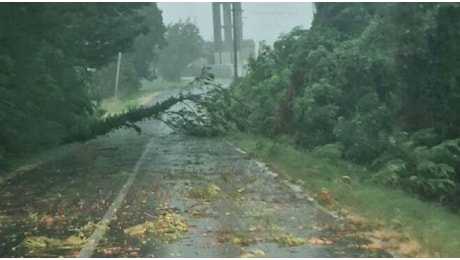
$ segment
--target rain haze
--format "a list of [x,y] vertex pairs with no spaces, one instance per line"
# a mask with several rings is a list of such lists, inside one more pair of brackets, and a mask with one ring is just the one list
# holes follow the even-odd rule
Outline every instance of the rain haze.
[[[282,33],[287,33],[296,26],[301,26],[304,28],[309,28],[313,19],[313,4],[309,2],[300,3],[300,2],[283,3],[279,2],[243,2],[242,5],[243,12],[242,16],[243,24],[243,39],[253,39],[257,47],[260,41],[265,41],[271,45]],[[185,20],[188,18],[199,27],[203,39],[207,41],[213,41],[212,7],[211,2],[161,2],[157,5],[163,12],[163,20],[165,24],[173,23],[181,20]]]
[[159,2],[2,2],[0,8],[0,258],[265,258],[460,258],[460,36],[460,2],[286,2],[267,0],[248,2],[189,2],[194,0]]

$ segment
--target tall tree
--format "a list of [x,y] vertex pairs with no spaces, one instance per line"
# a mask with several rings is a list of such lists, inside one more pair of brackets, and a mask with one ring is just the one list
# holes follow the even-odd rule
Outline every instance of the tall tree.
[[149,29],[142,23],[143,19],[138,10],[147,4],[141,3],[0,3],[0,162],[1,157],[34,150],[38,148],[58,144],[67,135],[86,127],[91,119],[92,107],[88,93],[87,74],[86,67],[99,67],[105,64],[119,51],[124,51],[130,48],[135,37]]
[[152,64],[158,57],[156,50],[163,47],[165,43],[164,35],[166,30],[162,20],[161,11],[157,7],[155,3],[153,3],[141,9],[140,13],[144,18],[144,23],[149,29],[148,33],[137,36],[134,42],[132,53],[136,70],[139,76],[143,78],[150,79],[156,76],[152,68],[153,64]]
[[199,29],[188,19],[184,22],[180,21],[176,23],[168,25],[165,36],[167,44],[165,48],[160,51],[158,64],[159,72],[164,79],[172,81],[178,81],[180,78],[187,65],[203,55],[204,51],[204,41],[200,35]]

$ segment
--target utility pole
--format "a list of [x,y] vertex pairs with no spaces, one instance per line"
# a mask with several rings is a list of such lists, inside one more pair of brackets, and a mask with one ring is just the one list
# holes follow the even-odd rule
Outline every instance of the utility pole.
[[233,42],[234,62],[234,79],[238,79],[238,51],[239,47],[240,47],[238,43],[240,39],[238,37],[240,32],[238,32],[239,26],[238,22],[239,20],[241,9],[241,3],[232,3],[232,8],[233,14],[232,12],[232,17],[233,23],[232,21],[233,29]]
[[118,90],[119,74],[121,62],[122,53],[120,51],[118,54],[118,61],[116,74],[115,85],[115,97],[117,97]]
[[[238,78],[238,52],[242,51],[243,42],[242,17],[242,10],[240,2],[213,2],[212,5],[213,19],[214,35],[215,51],[214,55],[216,64],[225,65],[223,68],[227,68],[227,64],[231,73],[232,64],[233,64],[234,74],[234,78]],[[227,70],[222,73],[227,74]]]

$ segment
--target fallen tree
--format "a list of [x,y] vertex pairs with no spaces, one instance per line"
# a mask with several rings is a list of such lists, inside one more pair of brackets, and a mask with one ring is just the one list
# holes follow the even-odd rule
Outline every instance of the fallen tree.
[[[228,89],[222,87],[221,85],[207,79],[198,78],[190,84],[190,89],[200,89],[205,90],[200,94],[193,94],[190,90],[182,92],[150,107],[138,107],[116,115],[112,115],[105,118],[94,121],[89,125],[66,138],[65,142],[81,141],[86,141],[101,135],[106,134],[116,129],[125,128],[131,128],[139,133],[143,132],[141,128],[134,123],[148,119],[156,119],[161,121],[176,131],[185,134],[200,136],[213,136],[221,134],[238,126],[238,120],[239,116],[231,112],[231,108],[238,105],[243,108],[242,103],[233,96]],[[169,110],[175,105],[180,103],[185,105],[182,108],[176,111]]]

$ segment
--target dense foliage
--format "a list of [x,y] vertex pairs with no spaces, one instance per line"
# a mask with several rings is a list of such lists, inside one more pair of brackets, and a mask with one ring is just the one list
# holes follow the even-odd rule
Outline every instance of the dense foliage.
[[309,149],[334,146],[341,153],[343,158],[366,165],[378,173],[370,179],[417,193],[427,198],[460,205],[460,116],[460,57],[460,5],[456,3],[317,3],[313,26],[308,30],[297,28],[279,38],[273,48],[261,45],[258,57],[249,61],[248,76],[233,85],[233,92],[249,106],[243,115],[246,124],[241,126],[246,130],[272,137],[283,135],[291,136],[299,148]]
[[[149,4],[141,3],[1,3],[0,9],[0,164],[5,161],[5,157],[12,156],[60,143],[65,137],[79,132],[86,128],[93,120],[93,106],[90,99],[90,76],[86,68],[99,68],[105,65],[120,51],[129,50],[135,38],[142,33],[147,33],[149,28],[143,21],[144,19],[140,11]],[[160,27],[155,35],[161,38],[162,32]],[[154,6],[157,11],[154,16],[162,15]]]

